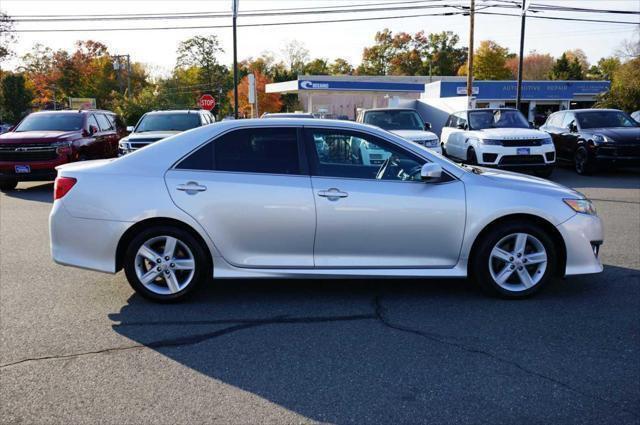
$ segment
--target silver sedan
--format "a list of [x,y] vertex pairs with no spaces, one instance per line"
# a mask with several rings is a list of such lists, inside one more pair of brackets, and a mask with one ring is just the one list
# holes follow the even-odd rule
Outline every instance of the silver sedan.
[[212,278],[438,278],[469,277],[489,293],[515,299],[533,294],[554,277],[602,272],[598,251],[603,239],[602,223],[589,200],[579,193],[550,181],[509,172],[457,165],[438,154],[378,128],[344,121],[300,119],[226,121],[181,133],[117,159],[82,162],[59,167],[50,222],[51,252],[56,263],[112,273],[123,269],[131,285],[139,294],[157,301],[179,300]]

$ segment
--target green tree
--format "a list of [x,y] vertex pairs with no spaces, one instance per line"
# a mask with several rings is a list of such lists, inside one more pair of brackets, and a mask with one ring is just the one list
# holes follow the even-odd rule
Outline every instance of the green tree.
[[330,71],[327,59],[317,58],[305,64],[304,69],[304,74],[309,75],[329,75]]
[[445,31],[438,33],[432,33],[425,37],[424,32],[417,33],[414,37],[420,46],[424,46],[422,50],[425,57],[424,75],[439,75],[443,76],[450,75],[455,75],[460,67],[464,65],[467,59],[468,51],[467,47],[456,47],[459,42],[459,36],[450,31]]
[[611,88],[608,92],[600,96],[596,106],[600,107],[621,109],[631,113],[636,110],[640,110],[640,56],[622,64],[613,72]]
[[130,98],[128,97],[119,97],[114,102],[113,109],[123,117],[127,125],[135,125],[143,114],[150,111],[160,109],[167,109],[171,107],[169,101],[164,94],[155,87],[147,86]]
[[213,112],[220,116],[231,110],[231,106],[224,95],[233,85],[230,70],[225,66],[220,64],[218,60],[218,55],[224,52],[218,40],[217,36],[213,35],[207,36],[196,36],[181,42],[178,47],[177,54],[177,63],[176,68],[188,69],[193,67],[198,70],[198,78],[200,86],[200,90],[204,93],[218,94],[216,107]]
[[[490,40],[483,40],[474,54],[474,68],[473,70],[474,78],[481,80],[499,80],[510,79],[512,75],[510,70],[507,66],[507,61],[510,57],[508,49],[501,46],[495,42]],[[459,70],[459,75],[466,75],[467,67],[465,63]]]
[[22,74],[10,73],[5,73],[0,83],[0,113],[4,122],[16,123],[22,118],[23,114],[29,110],[33,96],[29,89],[26,86],[25,79]]
[[389,29],[385,29],[376,33],[374,38],[375,42],[373,46],[364,48],[361,64],[357,67],[357,73],[361,75],[387,75],[389,66],[393,52],[392,41],[393,37],[392,33]]
[[354,68],[346,59],[340,58],[336,58],[329,66],[329,73],[332,75],[350,75],[354,72]]
[[612,56],[605,58],[601,58],[596,65],[593,66],[589,69],[588,76],[591,79],[596,79],[611,80],[616,70],[621,66],[621,62],[619,58]]
[[574,58],[573,60],[569,60],[567,53],[563,53],[561,57],[557,59],[551,71],[550,76],[550,80],[580,80],[584,79],[584,72],[578,58]]

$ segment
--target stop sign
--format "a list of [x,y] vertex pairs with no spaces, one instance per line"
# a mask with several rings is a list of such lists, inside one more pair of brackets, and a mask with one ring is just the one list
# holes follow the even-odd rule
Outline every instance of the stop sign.
[[216,103],[215,99],[210,95],[208,94],[203,94],[198,101],[199,106],[203,109],[207,110],[211,110],[215,107]]

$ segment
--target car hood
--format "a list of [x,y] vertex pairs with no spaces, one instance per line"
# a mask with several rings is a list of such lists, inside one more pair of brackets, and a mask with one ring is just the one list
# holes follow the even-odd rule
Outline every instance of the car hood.
[[593,135],[596,134],[600,134],[605,136],[618,143],[640,143],[640,127],[631,127],[627,128],[622,127],[618,128],[612,128],[590,129],[586,129],[585,132]]
[[181,133],[181,131],[150,131],[146,132],[136,133],[132,133],[126,137],[130,141],[141,140],[145,140],[149,139],[158,140],[172,136]]
[[433,133],[429,131],[419,130],[391,130],[390,132],[395,134],[406,139],[411,140],[437,139],[437,136]]
[[482,138],[499,140],[516,139],[520,139],[524,140],[533,139],[548,138],[548,135],[544,132],[535,129],[517,128],[488,128],[490,129],[474,130],[471,132],[477,137]]
[[495,186],[499,186],[519,192],[535,192],[541,194],[555,195],[565,198],[586,198],[583,194],[577,191],[562,185],[545,179],[509,171],[490,168],[477,167],[482,171],[477,177],[488,180],[490,185]]
[[0,143],[18,143],[22,144],[27,143],[34,143],[53,142],[61,140],[68,140],[77,137],[81,137],[81,133],[77,131],[26,131],[24,132],[8,132],[0,135]]

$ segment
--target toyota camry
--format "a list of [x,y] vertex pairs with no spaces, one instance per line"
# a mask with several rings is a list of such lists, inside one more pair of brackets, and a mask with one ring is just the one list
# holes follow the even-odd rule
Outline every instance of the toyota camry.
[[580,193],[546,180],[501,170],[457,165],[431,150],[376,127],[344,121],[275,118],[267,120],[227,121],[183,132],[116,159],[84,162],[59,166],[50,221],[51,253],[56,263],[112,273],[123,270],[130,284],[141,295],[157,301],[178,301],[213,279],[238,278],[453,278],[468,277],[489,293],[510,299],[531,295],[556,277],[602,272],[598,252],[603,240],[602,224],[591,202]]

